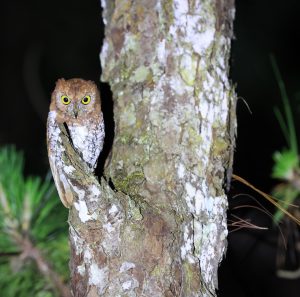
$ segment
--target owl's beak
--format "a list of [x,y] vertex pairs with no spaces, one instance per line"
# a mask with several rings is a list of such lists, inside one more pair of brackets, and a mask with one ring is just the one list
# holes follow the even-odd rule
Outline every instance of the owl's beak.
[[74,117],[77,118],[79,110],[78,107],[77,103],[76,105],[75,103],[73,111],[74,113]]

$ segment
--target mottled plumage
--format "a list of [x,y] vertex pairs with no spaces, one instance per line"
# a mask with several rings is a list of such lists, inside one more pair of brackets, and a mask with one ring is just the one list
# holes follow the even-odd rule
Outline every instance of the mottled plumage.
[[89,168],[93,171],[97,164],[97,160],[103,146],[104,136],[104,123],[101,108],[100,95],[96,86],[93,82],[80,79],[73,79],[67,80],[61,79],[57,81],[55,89],[52,94],[50,108],[47,125],[47,132],[48,154],[51,168],[54,178],[61,200],[67,208],[72,204],[72,198],[68,196],[68,184],[64,179],[68,171],[76,170],[71,166],[65,166],[61,155],[64,149],[60,135],[60,129],[59,125],[63,124],[70,136],[70,141],[73,145],[75,150],[87,164]]

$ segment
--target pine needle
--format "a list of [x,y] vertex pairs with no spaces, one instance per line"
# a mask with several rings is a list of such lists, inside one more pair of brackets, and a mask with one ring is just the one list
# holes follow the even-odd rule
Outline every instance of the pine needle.
[[276,199],[270,195],[269,195],[262,191],[257,188],[247,181],[241,177],[235,174],[233,174],[232,177],[236,180],[242,183],[250,188],[261,195],[262,196],[279,209],[289,217],[289,218],[300,226],[300,220],[299,220],[283,207],[276,201],[278,199]]

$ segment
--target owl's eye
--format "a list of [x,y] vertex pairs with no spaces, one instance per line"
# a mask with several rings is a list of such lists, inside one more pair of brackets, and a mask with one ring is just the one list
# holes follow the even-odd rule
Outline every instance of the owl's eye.
[[61,95],[61,100],[64,105],[66,105],[70,104],[71,100],[68,96],[64,95],[62,97]]
[[86,105],[90,103],[91,99],[92,98],[88,95],[87,95],[83,97],[81,101],[84,105]]

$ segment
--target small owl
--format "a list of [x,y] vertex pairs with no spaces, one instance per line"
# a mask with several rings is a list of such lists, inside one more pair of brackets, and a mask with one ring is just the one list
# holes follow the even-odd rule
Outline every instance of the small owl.
[[103,147],[104,137],[104,123],[101,108],[100,95],[96,85],[93,82],[75,78],[68,80],[61,79],[57,81],[55,89],[52,94],[50,108],[47,125],[47,134],[48,154],[51,168],[54,178],[62,203],[68,208],[72,203],[72,198],[67,197],[68,186],[65,180],[65,174],[72,170],[72,166],[64,166],[62,157],[61,156],[64,149],[61,142],[59,125],[63,124],[68,132],[70,140],[75,150],[92,171],[96,168],[98,157]]

